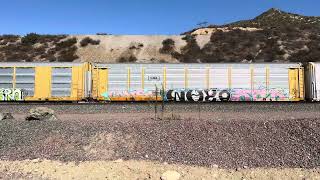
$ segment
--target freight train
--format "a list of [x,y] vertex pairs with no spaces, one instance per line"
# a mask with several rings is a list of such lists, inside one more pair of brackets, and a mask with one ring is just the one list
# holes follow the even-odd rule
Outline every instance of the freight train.
[[219,64],[119,64],[79,63],[49,63],[5,62],[0,64],[0,101],[73,101],[77,102],[82,101],[166,101],[193,102],[236,101],[320,101],[320,63],[311,63],[306,64],[296,63],[249,63]]

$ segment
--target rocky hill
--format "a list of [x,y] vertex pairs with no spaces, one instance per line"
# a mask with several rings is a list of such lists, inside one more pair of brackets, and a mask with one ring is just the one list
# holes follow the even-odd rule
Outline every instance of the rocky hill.
[[189,34],[195,32],[196,30],[207,29],[232,28],[242,28],[240,29],[247,28],[256,29],[277,28],[292,27],[305,29],[317,27],[317,25],[319,29],[320,23],[320,17],[310,16],[304,16],[296,14],[285,12],[278,9],[272,8],[253,19],[249,20],[245,20],[234,22],[232,23],[219,26],[215,25],[209,25],[208,27],[204,28],[197,28],[190,31],[182,34]]
[[186,62],[190,63],[213,62],[294,62],[320,61],[320,17],[303,16],[285,12],[275,9],[271,9],[251,20],[245,20],[219,26],[215,25],[211,25],[207,27],[198,28],[180,35],[168,36],[164,36],[156,35],[152,36],[142,35],[109,35],[105,34],[93,35],[40,35],[32,33],[25,36],[7,35],[0,36],[0,61],[20,61],[73,62],[81,62],[85,61],[96,62],[120,63],[131,62],[156,63],[168,62],[171,63]]

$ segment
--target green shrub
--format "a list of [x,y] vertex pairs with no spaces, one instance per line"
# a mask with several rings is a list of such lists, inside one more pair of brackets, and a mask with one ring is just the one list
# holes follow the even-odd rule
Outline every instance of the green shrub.
[[4,45],[8,43],[9,42],[15,42],[19,40],[20,36],[16,35],[6,34],[0,36],[0,41],[1,41],[5,42],[3,43]]
[[139,44],[131,45],[129,48],[129,50],[136,50],[134,49],[138,50],[142,48],[143,47],[145,46],[141,43],[137,43]]
[[96,33],[96,35],[100,35],[105,36],[103,35],[108,35],[108,33],[102,33],[104,32],[100,33]]
[[36,43],[37,43],[41,36],[41,35],[34,33],[30,33],[26,35],[27,36],[22,37],[21,42],[24,44],[28,45],[32,45]]
[[30,33],[23,37],[22,37],[21,41],[23,44],[32,45],[38,43],[46,43],[51,42],[56,43],[63,39],[67,37],[66,35],[41,35],[34,33]]
[[170,53],[174,52],[175,46],[175,41],[169,38],[170,39],[167,39],[163,40],[162,44],[162,48],[159,49],[159,52],[163,54],[172,54]]
[[6,60],[6,56],[2,53],[0,53],[0,62],[2,62]]
[[31,60],[27,54],[25,53],[18,53],[14,52],[12,53],[6,54],[7,60],[7,61],[12,62],[21,61],[25,60],[23,61],[31,61]]
[[43,44],[51,42],[53,43],[57,43],[63,39],[64,39],[68,36],[64,35],[41,35],[38,40],[39,43],[43,43]]
[[182,47],[181,50],[180,56],[176,56],[180,58],[178,60],[181,62],[188,63],[192,63],[197,62],[201,54],[201,49],[197,43],[195,36],[191,35],[186,35],[186,36],[182,38],[182,39],[186,41],[186,46]]
[[71,61],[75,60],[79,58],[76,54],[75,55],[77,48],[76,46],[72,46],[72,47],[67,48],[59,52],[59,54],[57,58],[58,61],[63,62],[73,62]]
[[57,61],[57,59],[54,54],[48,53],[43,53],[45,54],[40,55],[40,59],[51,62]]
[[135,62],[137,61],[137,58],[133,55],[129,55],[131,56],[123,56],[118,59],[118,62],[121,63],[129,63],[132,62],[130,63]]
[[82,39],[80,43],[81,47],[85,47],[89,44],[94,45],[99,45],[100,44],[100,40],[94,40],[89,37],[85,37],[87,38]]
[[166,60],[162,59],[160,59],[159,63],[167,63]]
[[67,48],[71,47],[77,43],[77,38],[73,37],[75,38],[71,38],[64,41],[60,42],[56,44],[56,49],[57,51]]

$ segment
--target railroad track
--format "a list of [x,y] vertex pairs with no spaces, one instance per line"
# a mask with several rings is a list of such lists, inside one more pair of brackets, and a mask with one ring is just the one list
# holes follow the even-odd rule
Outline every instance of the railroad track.
[[[0,106],[3,105],[112,105],[110,104],[114,105],[135,104],[155,104],[160,105],[164,102],[158,101],[157,102],[153,101],[140,101],[134,102],[118,101],[114,102],[106,101],[99,101],[87,102],[83,101],[79,102],[71,102],[57,101],[37,102],[33,102],[27,101],[29,102],[0,102]],[[288,102],[290,101],[247,101],[243,102],[239,101],[228,102],[224,102],[220,101],[222,102],[165,102],[163,103],[166,105],[170,104],[183,105],[190,104],[197,105],[202,104],[200,105],[214,104],[212,105],[227,104],[242,104],[240,105],[249,104],[269,104],[267,105],[274,104],[320,104],[320,102],[298,101]]]

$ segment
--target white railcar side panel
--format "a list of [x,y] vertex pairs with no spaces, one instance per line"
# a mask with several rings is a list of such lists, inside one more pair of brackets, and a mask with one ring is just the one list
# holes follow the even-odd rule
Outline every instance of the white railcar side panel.
[[112,100],[113,98],[123,96],[127,99],[137,99],[133,96],[140,95],[138,96],[148,95],[148,97],[159,93],[164,99],[168,101],[172,100],[177,101],[290,101],[289,82],[289,68],[299,68],[301,65],[297,63],[290,64],[110,64],[102,65],[96,64],[96,66],[108,67],[107,94],[109,95],[108,99]]

